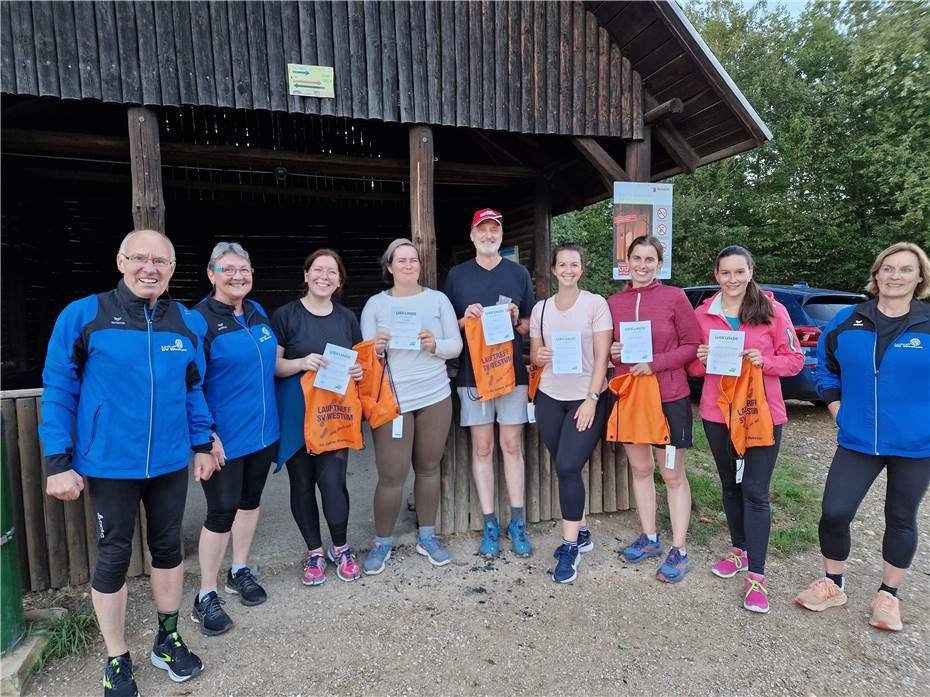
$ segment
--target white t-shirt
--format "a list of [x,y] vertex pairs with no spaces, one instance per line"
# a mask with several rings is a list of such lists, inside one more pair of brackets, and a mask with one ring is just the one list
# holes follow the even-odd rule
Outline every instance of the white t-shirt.
[[383,292],[374,295],[367,302],[362,312],[360,322],[363,339],[372,339],[381,331],[390,331],[392,307],[418,311],[422,329],[431,331],[436,339],[436,352],[386,349],[388,364],[390,368],[397,399],[402,413],[414,411],[439,402],[451,395],[445,360],[457,357],[462,349],[462,339],[454,309],[446,296],[441,292],[425,287],[422,292],[414,296],[396,297]]
[[[543,338],[545,345],[552,347],[552,332],[577,331],[581,333],[582,374],[554,374],[550,365],[546,366],[541,378],[539,389],[551,398],[562,401],[573,401],[587,398],[594,365],[594,332],[612,331],[612,321],[608,304],[602,296],[582,290],[574,305],[567,310],[559,310],[553,297],[536,303],[532,311],[530,321],[530,338]],[[597,391],[602,393],[607,387],[606,377],[603,384]],[[545,302],[545,314],[541,313]],[[542,332],[539,324],[542,320]]]

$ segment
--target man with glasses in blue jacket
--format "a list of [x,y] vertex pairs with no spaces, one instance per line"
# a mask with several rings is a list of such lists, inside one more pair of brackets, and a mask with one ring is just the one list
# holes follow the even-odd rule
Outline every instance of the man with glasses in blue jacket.
[[123,277],[114,290],[75,300],[59,314],[50,340],[43,375],[42,420],[39,430],[45,452],[48,494],[64,501],[76,500],[87,485],[98,533],[98,555],[92,583],[92,601],[108,653],[103,680],[105,697],[133,697],[138,694],[125,635],[127,595],[126,581],[139,502],[146,507],[147,541],[151,554],[151,586],[158,617],[158,628],[150,658],[154,666],[166,670],[173,681],[182,682],[198,674],[204,665],[187,647],[176,630],[183,583],[181,530],[192,450],[195,479],[208,479],[218,466],[211,452],[212,423],[201,388],[204,371],[203,337],[207,329],[202,317],[167,297],[166,292],[176,264],[173,245],[161,232],[143,230],[130,233],[122,242],[115,262]]

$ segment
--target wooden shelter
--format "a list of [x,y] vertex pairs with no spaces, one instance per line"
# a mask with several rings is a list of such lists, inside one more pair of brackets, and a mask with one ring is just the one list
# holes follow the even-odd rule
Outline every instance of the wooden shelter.
[[[381,288],[377,257],[392,238],[409,235],[420,248],[425,282],[435,288],[449,267],[473,253],[467,234],[471,211],[488,205],[504,212],[505,246],[516,245],[541,297],[549,293],[549,235],[551,216],[607,198],[614,180],[657,181],[756,147],[772,136],[674,2],[482,2],[7,2],[0,4],[0,89],[2,93],[2,387],[36,388],[54,316],[67,302],[115,283],[112,257],[121,237],[135,225],[164,230],[176,244],[178,264],[170,292],[185,303],[197,302],[207,290],[204,266],[215,242],[230,238],[245,244],[257,268],[253,296],[271,310],[298,294],[303,256],[321,245],[339,249],[349,265],[346,304],[358,312],[366,298]],[[72,562],[56,571],[52,540],[83,537],[83,513],[26,488],[40,483],[34,395],[3,402],[4,431],[20,491],[18,514],[36,541],[23,547],[33,589],[83,579],[88,565]],[[442,530],[476,529],[480,521],[468,474],[467,433],[454,428],[443,469]],[[591,512],[629,506],[625,461],[606,445],[590,462]],[[530,521],[557,516],[556,482],[534,429],[527,429],[527,508]],[[334,98],[297,97],[288,94],[287,64],[330,65],[334,70]],[[38,532],[28,516],[39,516],[45,526]]]

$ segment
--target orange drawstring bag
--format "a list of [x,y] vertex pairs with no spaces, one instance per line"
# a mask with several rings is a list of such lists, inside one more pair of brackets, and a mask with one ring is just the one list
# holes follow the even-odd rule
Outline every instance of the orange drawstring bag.
[[358,450],[364,446],[361,429],[362,408],[355,381],[350,379],[345,395],[313,387],[316,371],[307,371],[301,378],[300,382],[304,397],[305,405],[304,434],[307,453],[318,454],[348,448]]
[[481,401],[488,401],[506,395],[515,388],[515,377],[513,363],[513,345],[510,341],[490,346],[485,345],[481,318],[465,318],[465,333],[478,394]]
[[[545,366],[531,363],[528,369],[528,401],[533,402],[537,393],[541,379]],[[540,319],[540,333],[543,346],[545,346],[545,341],[542,333],[545,311],[548,300],[547,297],[543,302]]]
[[363,369],[363,378],[357,383],[359,396],[363,415],[373,429],[378,428],[390,422],[400,414],[400,409],[390,379],[389,370],[386,366],[384,360],[378,357],[374,349],[375,341],[371,339],[360,342],[352,347],[358,354],[357,361]]
[[667,445],[670,441],[670,431],[662,408],[661,397],[656,375],[634,376],[628,373],[610,380],[608,387],[618,398],[612,409],[608,422],[606,440],[610,442],[657,445]]
[[740,376],[721,376],[719,386],[719,395],[717,401],[729,430],[731,441],[739,457],[742,458],[747,448],[774,445],[774,425],[765,395],[762,368],[745,361]]

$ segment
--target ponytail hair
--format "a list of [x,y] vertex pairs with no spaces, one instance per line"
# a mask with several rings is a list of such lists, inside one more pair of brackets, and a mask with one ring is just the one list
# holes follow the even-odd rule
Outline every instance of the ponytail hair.
[[[769,324],[771,319],[775,317],[775,312],[771,301],[764,294],[761,288],[754,279],[750,279],[747,285],[745,296],[741,305],[739,316],[739,322],[752,325]],[[750,252],[740,245],[732,245],[724,248],[718,254],[715,261],[715,271],[719,269],[720,262],[723,258],[736,255],[743,256],[750,270],[755,268],[754,260]]]

